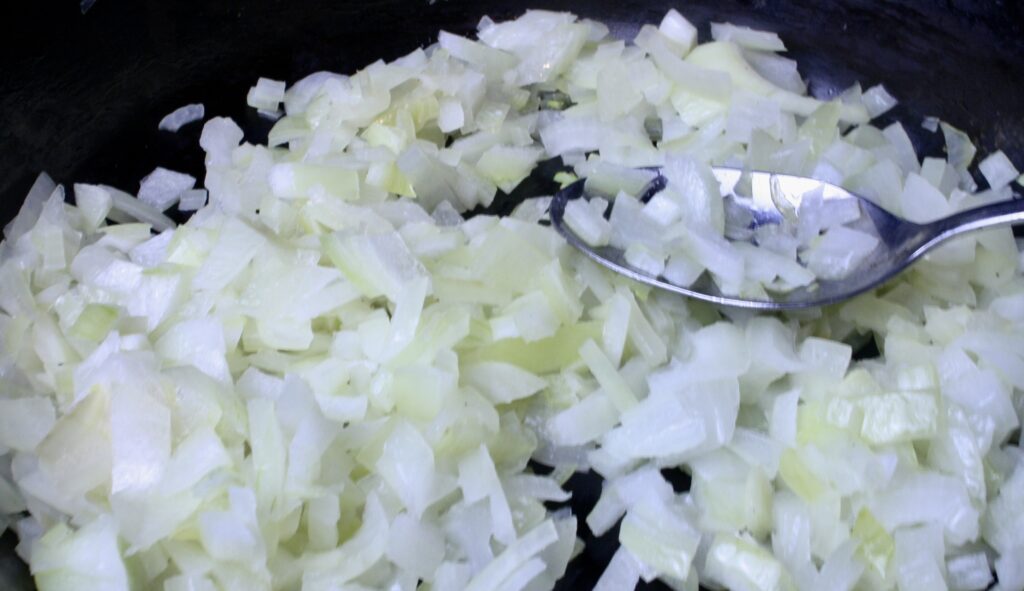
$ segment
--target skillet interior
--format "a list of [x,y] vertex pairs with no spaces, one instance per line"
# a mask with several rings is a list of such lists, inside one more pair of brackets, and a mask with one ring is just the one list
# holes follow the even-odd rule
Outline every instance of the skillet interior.
[[[2,41],[4,58],[0,68],[0,217],[4,224],[14,216],[35,175],[45,169],[59,182],[102,182],[135,191],[139,180],[158,164],[202,177],[202,152],[198,149],[199,125],[190,125],[177,134],[156,131],[161,116],[188,102],[204,102],[209,115],[231,115],[246,129],[248,140],[259,140],[269,128],[243,103],[246,91],[260,75],[290,81],[320,69],[350,72],[378,58],[392,59],[433,41],[439,29],[469,34],[483,14],[502,19],[515,17],[528,7],[568,10],[609,23],[614,34],[630,39],[642,23],[658,21],[667,9],[676,6],[707,35],[709,21],[725,21],[779,31],[816,96],[828,97],[857,80],[867,85],[881,82],[903,102],[884,119],[902,121],[921,152],[940,153],[942,136],[925,131],[918,124],[924,115],[936,115],[967,131],[979,144],[981,155],[1000,147],[1019,165],[1024,164],[1024,106],[1018,82],[1024,78],[1024,8],[1016,2],[951,0],[853,0],[829,2],[810,0],[693,0],[682,5],[664,0],[538,0],[526,3],[507,0],[377,0],[349,3],[336,0],[99,0],[84,16],[74,1],[23,2],[6,20],[12,25]],[[581,527],[588,549],[572,563],[560,589],[590,589],[615,549],[615,531],[596,541]],[[30,591],[33,587],[24,566],[13,553],[14,537],[9,531],[0,541],[0,589]],[[579,474],[571,482],[574,512],[584,517],[600,493],[600,479]]]

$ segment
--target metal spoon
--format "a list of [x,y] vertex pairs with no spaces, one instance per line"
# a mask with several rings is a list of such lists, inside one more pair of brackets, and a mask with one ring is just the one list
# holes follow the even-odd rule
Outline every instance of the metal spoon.
[[[840,280],[819,279],[809,286],[778,294],[772,299],[751,299],[723,294],[706,272],[691,286],[674,285],[662,277],[655,277],[628,265],[622,250],[611,246],[590,247],[564,223],[564,209],[571,199],[586,198],[583,179],[565,187],[555,195],[550,206],[550,221],[569,243],[603,266],[642,283],[697,299],[727,306],[772,311],[817,307],[843,301],[887,282],[941,243],[959,235],[981,229],[1024,222],[1024,199],[1017,198],[985,205],[925,224],[914,223],[898,217],[866,199],[835,185],[806,177],[717,167],[712,170],[721,184],[721,192],[726,202],[726,227],[746,226],[749,230],[761,225],[781,223],[784,217],[794,217],[804,195],[819,191],[825,201],[849,199],[858,201],[862,217],[850,227],[874,234],[879,240],[878,247],[852,272]],[[645,202],[665,187],[666,181],[658,169],[653,169],[658,174],[641,194],[640,199]]]

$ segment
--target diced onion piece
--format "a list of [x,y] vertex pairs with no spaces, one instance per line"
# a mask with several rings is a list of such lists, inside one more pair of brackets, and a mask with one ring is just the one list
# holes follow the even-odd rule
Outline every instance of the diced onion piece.
[[750,539],[731,535],[719,534],[714,539],[708,551],[705,572],[709,578],[729,588],[759,591],[780,590],[793,588],[789,573],[769,552]]
[[719,184],[709,167],[691,158],[675,157],[666,162],[665,175],[672,188],[682,196],[683,211],[681,216],[689,227],[709,231],[721,236],[724,231],[725,218],[723,202],[719,190]]
[[127,571],[119,549],[116,524],[108,517],[101,517],[74,531],[62,524],[51,529],[34,544],[32,554],[34,578],[40,589],[66,590],[75,589],[94,591],[104,590],[123,591],[130,589]]
[[455,57],[479,67],[485,72],[494,77],[498,77],[502,73],[515,67],[519,60],[513,55],[499,49],[495,49],[483,44],[442,30],[439,35],[439,45]]
[[1000,150],[993,153],[984,159],[979,163],[978,167],[988,183],[991,189],[997,189],[1007,185],[1014,181],[1020,174],[1003,151]]
[[826,200],[814,195],[805,195],[800,204],[797,211],[798,223],[798,236],[802,244],[809,244],[811,240],[822,232],[831,228],[848,224],[859,219],[861,215],[860,206],[856,198]]
[[178,209],[184,212],[197,211],[207,204],[208,192],[206,189],[192,189],[182,192],[180,195]]
[[892,109],[898,102],[895,98],[890,95],[883,85],[876,85],[864,92],[862,96],[862,101],[866,108],[870,117],[873,118],[877,117]]
[[638,195],[657,175],[652,171],[619,165],[601,160],[589,160],[574,167],[578,176],[585,178],[585,190],[587,194],[612,198],[623,192],[629,195]]
[[802,95],[807,93],[807,87],[797,68],[797,62],[770,52],[756,51],[745,51],[743,55],[746,60],[760,75],[773,84],[781,88]]
[[244,137],[244,133],[233,120],[223,117],[217,117],[206,122],[200,137],[200,145],[207,154],[206,162],[207,166],[223,166],[231,163],[233,150],[237,147]]
[[696,43],[697,39],[697,28],[675,9],[670,9],[663,18],[658,28],[661,33],[675,46],[680,50],[680,55],[685,56],[693,47]]
[[37,222],[42,211],[44,204],[58,188],[49,175],[44,172],[39,174],[33,183],[17,215],[4,228],[4,236],[7,241],[15,241],[30,230]]
[[903,216],[910,221],[921,223],[935,220],[953,213],[952,209],[947,199],[940,191],[918,174],[911,173],[906,179],[903,192],[900,196],[899,200]]
[[186,174],[158,167],[151,174],[142,179],[138,196],[139,201],[150,205],[161,212],[165,211],[181,198],[182,193],[192,189],[195,184],[195,178]]
[[489,589],[495,589],[510,577],[533,557],[558,540],[557,532],[551,519],[545,521],[510,544],[499,556],[480,572],[475,575],[466,587],[466,591],[483,591]]
[[309,197],[313,191],[321,190],[330,195],[348,200],[358,199],[360,191],[358,174],[355,170],[318,165],[294,163],[275,164],[270,173],[269,180],[271,189],[276,196],[287,198],[300,198]]
[[533,148],[523,148],[508,146],[494,146],[482,154],[476,165],[477,170],[485,177],[506,193],[510,193],[523,179],[527,177],[541,156],[541,151]]
[[9,448],[22,451],[32,451],[46,436],[55,424],[55,411],[53,405],[48,399],[40,397],[8,399],[0,400],[0,445]]
[[74,192],[76,205],[85,218],[89,228],[97,229],[105,220],[111,209],[113,201],[110,192],[100,186],[75,183]]
[[101,185],[110,195],[112,200],[111,208],[107,217],[114,221],[125,223],[131,221],[136,221],[149,224],[154,230],[163,231],[175,227],[175,222],[165,215],[161,211],[129,194],[113,187]]
[[661,275],[665,268],[666,258],[664,254],[657,252],[653,249],[641,243],[635,243],[628,246],[625,251],[624,256],[627,263],[631,266],[645,274],[652,277],[657,277]]
[[738,26],[727,23],[711,23],[711,30],[712,38],[717,41],[731,42],[750,49],[765,51],[786,51],[786,47],[776,33],[771,32],[754,30],[747,27]]
[[947,578],[949,582],[950,588],[965,591],[987,589],[992,581],[992,571],[987,558],[983,552],[965,554],[949,558],[946,563]]
[[205,117],[205,106],[201,103],[195,103],[182,106],[163,117],[158,125],[158,129],[164,130],[172,132],[176,132],[182,127],[190,123],[201,120]]
[[594,376],[602,386],[620,412],[633,408],[637,403],[637,397],[628,384],[593,340],[587,340],[580,349],[580,355]]
[[618,591],[628,589],[634,589],[640,581],[641,568],[636,559],[625,547],[619,547],[614,554],[594,587],[594,591]]
[[546,382],[534,375],[513,365],[496,362],[484,362],[472,366],[464,370],[464,379],[469,383],[475,386],[486,396],[496,404],[504,404],[527,397],[541,390],[546,386]]
[[899,586],[908,589],[921,589],[942,588],[946,586],[942,570],[942,550],[943,546],[941,529],[929,526],[896,531],[895,571]]
[[566,204],[564,215],[566,225],[587,244],[594,247],[608,245],[612,230],[608,221],[584,200],[578,199]]
[[685,253],[672,253],[669,257],[662,274],[669,282],[682,287],[688,287],[700,277],[704,270],[702,266]]
[[251,107],[265,111],[276,111],[285,98],[285,91],[286,87],[284,82],[274,80],[265,78],[259,78],[256,85],[251,88],[247,96],[247,104]]
[[465,115],[461,103],[453,100],[442,100],[440,106],[438,120],[439,127],[442,132],[449,133],[457,130],[465,124]]
[[959,173],[961,178],[960,187],[973,191],[975,187],[974,181],[967,169],[972,163],[977,151],[975,146],[964,132],[943,121],[939,125],[945,141],[949,164]]
[[604,392],[594,392],[575,405],[560,412],[550,419],[547,424],[547,429],[551,440],[558,445],[568,446],[581,445],[597,439],[606,432],[616,425],[619,419],[619,413],[615,405]]
[[835,226],[824,233],[818,241],[803,255],[810,270],[817,276],[824,279],[840,279],[855,271],[879,245],[879,239],[867,233],[841,226]]

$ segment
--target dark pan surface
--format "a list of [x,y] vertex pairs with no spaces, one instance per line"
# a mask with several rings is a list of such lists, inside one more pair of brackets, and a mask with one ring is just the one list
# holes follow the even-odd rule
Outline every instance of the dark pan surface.
[[[135,192],[138,181],[158,164],[202,176],[202,154],[197,145],[200,125],[190,125],[177,134],[156,131],[157,122],[168,112],[188,102],[205,102],[208,114],[236,117],[253,141],[266,134],[267,128],[245,106],[245,93],[260,75],[292,81],[319,69],[350,72],[378,58],[392,59],[434,40],[439,29],[469,34],[483,14],[502,19],[516,16],[529,6],[567,10],[608,23],[616,34],[630,39],[642,22],[657,22],[668,8],[676,6],[706,33],[710,21],[726,21],[779,31],[816,95],[826,97],[859,80],[867,86],[881,81],[903,103],[885,118],[902,121],[921,151],[939,153],[942,136],[924,131],[919,124],[924,115],[940,116],[977,138],[981,155],[1000,147],[1020,166],[1024,158],[1024,6],[1014,0],[817,1],[813,0],[692,0],[681,4],[664,0],[562,0],[523,2],[492,0],[348,1],[342,0],[98,0],[84,16],[75,0],[39,0],[5,6],[0,82],[0,222],[6,223],[16,212],[35,175],[45,169],[59,182],[104,182]],[[589,589],[614,551],[615,531],[595,542],[580,522],[587,549],[572,565],[560,589]],[[0,544],[0,590],[32,590],[31,580],[13,553],[14,538],[9,532]],[[600,493],[600,480],[592,475],[577,475],[571,482],[575,514],[584,517]]]

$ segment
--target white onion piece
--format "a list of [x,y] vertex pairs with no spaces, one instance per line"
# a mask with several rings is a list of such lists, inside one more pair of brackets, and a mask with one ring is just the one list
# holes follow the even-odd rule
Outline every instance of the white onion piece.
[[662,20],[658,28],[665,37],[670,40],[673,45],[679,49],[682,56],[689,52],[697,42],[697,28],[675,9],[670,9]]
[[176,225],[173,221],[156,208],[119,189],[104,185],[99,185],[102,189],[108,192],[112,200],[111,208],[107,218],[120,223],[126,223],[132,221],[137,221],[149,224],[154,230],[163,231],[172,228]]
[[565,209],[565,223],[582,239],[591,246],[596,247],[608,244],[611,234],[611,225],[597,212],[587,204],[579,200],[568,203]]
[[206,189],[190,189],[180,193],[178,207],[180,211],[186,212],[197,211],[207,204],[208,193]]
[[260,78],[255,86],[251,88],[247,96],[247,103],[249,106],[265,112],[276,112],[280,104],[284,101],[286,87],[284,82],[264,78]]
[[754,30],[747,27],[738,26],[727,23],[711,23],[711,30],[712,38],[717,41],[727,41],[751,49],[763,51],[786,51],[786,47],[776,33]]
[[178,201],[184,192],[192,189],[195,184],[195,178],[189,175],[159,167],[157,167],[152,173],[141,180],[138,196],[140,201],[149,205],[161,212],[165,211]]
[[7,241],[13,242],[17,240],[34,226],[42,210],[43,204],[53,193],[58,187],[46,173],[40,173],[32,185],[18,213],[13,220],[4,227],[4,236]]
[[757,72],[767,80],[779,87],[798,94],[804,94],[808,91],[806,84],[799,73],[796,61],[783,57],[771,52],[749,50],[744,52],[744,57]]
[[979,170],[988,182],[991,189],[997,189],[1007,185],[1016,180],[1020,174],[1003,151],[999,150],[990,155],[981,161],[978,166]]
[[883,85],[877,85],[870,88],[863,93],[862,100],[869,114],[872,118],[880,116],[891,109],[897,104],[897,100],[887,91]]
[[158,129],[164,130],[172,132],[176,132],[182,127],[193,122],[202,120],[205,116],[205,106],[201,103],[195,103],[182,106],[163,117],[158,125]]

